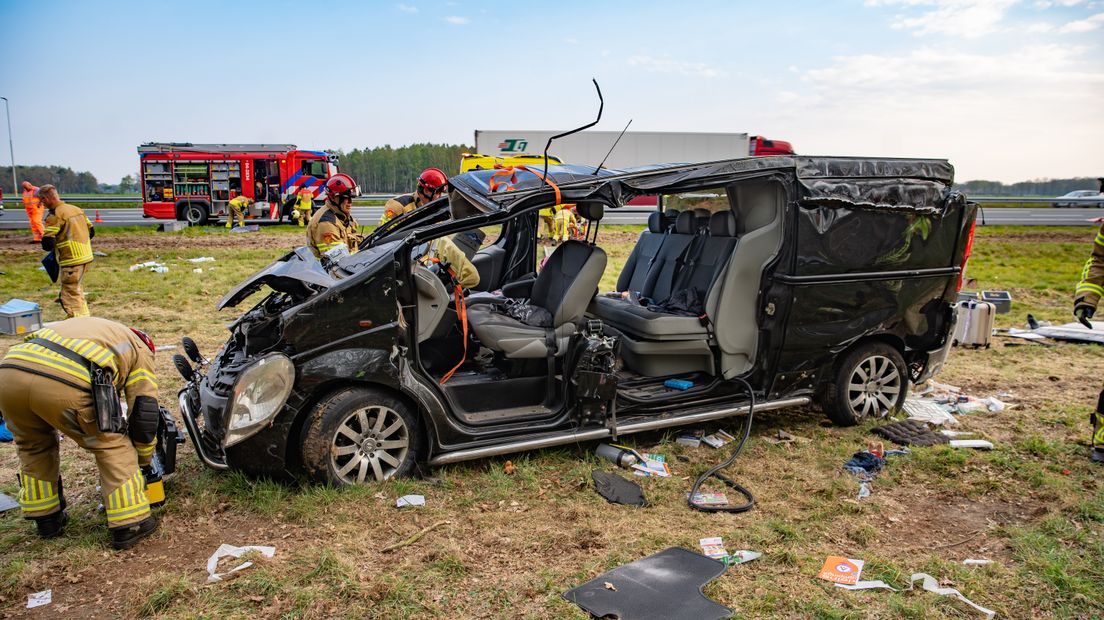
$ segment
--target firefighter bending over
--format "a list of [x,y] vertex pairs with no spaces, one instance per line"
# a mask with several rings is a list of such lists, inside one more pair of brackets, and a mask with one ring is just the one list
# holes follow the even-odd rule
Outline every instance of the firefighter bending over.
[[447,177],[441,169],[431,167],[424,170],[417,179],[417,188],[415,192],[397,196],[388,200],[385,205],[383,214],[379,223],[381,225],[398,216],[418,208],[439,197],[446,191],[447,183]]
[[254,200],[243,195],[239,195],[228,202],[228,207],[230,211],[227,217],[226,228],[232,228],[235,218],[240,222],[239,226],[245,226],[245,214],[254,202]]
[[[1091,255],[1084,267],[1081,280],[1075,289],[1074,314],[1082,323],[1091,328],[1090,320],[1094,315],[1100,300],[1104,293],[1104,223],[1095,238]],[[1102,390],[1095,411],[1090,414],[1092,428],[1091,449],[1091,461],[1104,463],[1104,390]]]
[[61,286],[57,300],[69,318],[89,316],[90,312],[83,293],[82,283],[90,264],[94,259],[91,241],[95,234],[94,227],[80,208],[61,201],[54,185],[44,185],[37,191],[42,203],[49,211],[41,242],[43,250],[54,253],[60,273]]
[[314,213],[307,228],[308,245],[317,258],[344,246],[349,254],[357,252],[360,240],[359,225],[351,213],[353,198],[359,195],[359,188],[350,176],[342,172],[328,179],[325,185],[326,202],[324,207]]
[[[23,343],[11,347],[0,362],[0,409],[14,437],[20,465],[19,500],[24,518],[35,521],[39,536],[50,538],[60,536],[68,520],[59,467],[59,431],[93,454],[98,468],[108,527],[116,550],[129,548],[156,530],[159,523],[151,513],[142,468],[150,465],[154,453],[159,415],[153,341],[143,332],[103,318],[85,317],[68,319],[28,335]],[[124,392],[130,415],[124,418],[118,399],[119,392]]]
[[305,187],[298,191],[296,202],[294,206],[293,216],[298,223],[298,227],[304,227],[311,217],[313,208],[313,190]]

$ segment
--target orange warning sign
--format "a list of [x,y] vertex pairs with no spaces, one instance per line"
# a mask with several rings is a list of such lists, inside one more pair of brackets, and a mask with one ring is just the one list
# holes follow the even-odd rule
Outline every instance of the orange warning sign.
[[828,556],[818,577],[825,580],[840,584],[853,585],[858,582],[864,564],[863,560],[850,559],[837,556]]

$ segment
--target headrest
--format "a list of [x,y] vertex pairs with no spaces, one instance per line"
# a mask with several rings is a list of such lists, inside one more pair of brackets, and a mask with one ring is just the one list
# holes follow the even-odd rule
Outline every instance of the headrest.
[[709,225],[710,229],[710,235],[716,237],[731,237],[736,236],[737,232],[735,214],[731,211],[722,211],[713,214],[710,219]]
[[576,204],[578,214],[585,219],[593,221],[601,220],[604,214],[604,204],[597,202],[585,202]]
[[678,214],[675,224],[675,232],[679,234],[694,234],[696,231],[696,219],[693,213],[689,211],[683,211]]
[[662,233],[665,231],[667,222],[662,213],[657,211],[650,214],[648,220],[648,230],[653,233]]
[[711,217],[711,213],[708,209],[702,208],[694,208],[693,212],[696,218],[703,221],[702,224],[707,224],[710,217]]

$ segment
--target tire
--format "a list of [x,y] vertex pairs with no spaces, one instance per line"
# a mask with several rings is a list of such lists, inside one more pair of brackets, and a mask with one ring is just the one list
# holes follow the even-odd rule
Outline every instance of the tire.
[[203,204],[197,203],[187,203],[182,210],[183,214],[183,220],[188,222],[192,226],[201,226],[207,224],[209,217],[208,210]]
[[405,402],[379,389],[352,387],[339,390],[319,403],[311,412],[303,433],[302,460],[310,476],[318,482],[341,486],[365,484],[414,474],[416,462],[424,452],[424,434],[418,419]]
[[907,396],[908,388],[907,367],[899,350],[883,342],[867,342],[851,350],[841,358],[836,366],[832,380],[826,387],[821,403],[831,421],[842,426],[852,426],[870,419],[883,418],[902,407]]

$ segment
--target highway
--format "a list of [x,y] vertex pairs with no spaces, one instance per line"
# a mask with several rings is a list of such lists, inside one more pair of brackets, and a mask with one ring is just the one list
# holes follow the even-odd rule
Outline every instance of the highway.
[[[1096,225],[1091,219],[1104,216],[1104,209],[1084,208],[1048,208],[985,208],[977,220],[979,225],[1078,226]],[[166,221],[143,218],[141,208],[112,208],[99,210],[102,227],[117,226],[155,226]],[[646,207],[627,207],[605,211],[604,224],[644,224],[651,209]],[[0,228],[5,230],[29,228],[25,212],[21,207],[6,209],[0,220]],[[360,223],[373,226],[381,216],[383,207],[353,207],[353,214]],[[249,220],[250,223],[271,224],[272,220]],[[95,210],[88,210],[88,217],[95,218]]]

